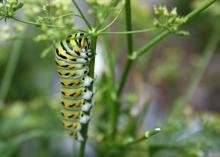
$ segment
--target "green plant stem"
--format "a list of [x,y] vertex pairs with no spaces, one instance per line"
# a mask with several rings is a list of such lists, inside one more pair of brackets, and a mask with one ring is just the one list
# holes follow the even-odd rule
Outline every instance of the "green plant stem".
[[[145,53],[148,53],[150,49],[158,43],[163,39],[172,33],[167,30],[165,30],[153,38],[144,46],[138,50],[134,52],[133,53],[130,57],[132,60],[136,59]],[[192,18],[200,13],[211,5],[218,0],[208,0],[206,3],[194,10],[192,12],[185,16],[185,18],[184,22],[178,25],[178,27],[189,21]],[[128,58],[126,66],[124,67],[123,74],[121,78],[122,82],[121,80],[119,87],[118,93],[120,95],[122,91],[122,89],[125,83],[124,83],[126,80],[130,66],[129,65],[131,61]]]
[[[174,32],[168,32],[170,31],[166,30],[164,31],[155,37],[151,40],[144,46],[135,52],[134,51],[133,58],[135,59],[139,57],[145,53],[147,53],[149,50],[151,48],[163,39],[172,33]],[[179,27],[184,24],[188,22],[190,19],[199,14],[215,2],[218,0],[208,0],[206,3],[194,10],[185,16],[185,18],[184,22],[181,23],[177,26]]]
[[156,27],[154,27],[145,29],[130,31],[126,31],[112,32],[107,32],[103,31],[102,33],[102,31],[98,31],[98,33],[96,34],[101,35],[117,35],[130,34],[143,33],[148,32],[152,32],[158,30]]
[[[91,43],[93,54],[92,58],[94,58],[94,59],[91,60],[89,68],[90,69],[89,74],[90,77],[94,78],[94,73],[95,63],[95,56],[96,48],[97,40],[97,36],[93,36],[91,39]],[[85,150],[86,146],[87,138],[88,134],[87,136],[88,127],[89,123],[85,125],[82,128],[82,136],[84,137],[84,141],[80,143],[79,157],[84,157]],[[92,91],[93,91],[93,87],[88,88]],[[89,116],[90,114],[90,110],[88,114]]]
[[[28,20],[21,19],[15,16],[11,16],[13,17],[9,17],[14,20],[25,24],[32,25],[38,27],[42,26],[43,25],[32,21],[26,21]],[[64,28],[64,26],[60,26],[50,25],[46,25],[47,27],[54,28]]]
[[109,28],[110,26],[111,28],[112,23],[113,25],[116,20],[117,20],[121,13],[122,9],[121,8],[117,16],[107,25],[103,28],[99,30],[99,32],[103,32]]
[[70,16],[75,16],[81,18],[83,18],[81,16],[72,12],[69,13],[55,17],[55,19],[64,18]]
[[[126,0],[125,5],[126,9],[125,9],[126,11],[126,15],[125,13],[126,17],[126,30],[128,31],[132,31],[132,23],[131,8],[131,4],[130,0]],[[130,56],[133,52],[133,35],[131,34],[127,34],[128,53]]]
[[[133,60],[131,60],[128,56],[127,59],[124,71],[123,70],[122,76],[120,80],[119,86],[117,91],[117,95],[120,96],[121,94],[121,92],[126,81],[124,80],[126,80],[126,76],[128,75],[130,68],[133,62]],[[128,31],[132,31],[132,22],[131,11],[131,7],[130,0],[126,0],[125,5],[126,24],[126,30]],[[133,35],[131,34],[127,34],[127,42],[128,50],[128,54],[130,57],[133,53]]]
[[[117,92],[117,96],[120,96],[122,92],[122,90],[124,86],[128,75],[133,61],[145,53],[149,52],[149,50],[163,39],[172,33],[167,30],[165,30],[153,38],[144,46],[138,50],[132,53],[132,51],[128,51],[130,56],[127,59],[126,64],[123,70],[119,85],[118,91]],[[208,0],[206,3],[194,10],[192,12],[185,16],[185,18],[184,22],[179,24],[178,27],[189,21],[192,18],[200,13],[211,5],[218,0]],[[117,120],[119,115],[120,109],[119,103],[114,103],[119,105],[115,106],[115,123],[112,125],[115,126],[117,125]],[[129,6],[128,5],[129,0],[127,0],[126,3],[126,15],[127,27],[128,25],[130,16],[130,11],[128,11]],[[127,36],[129,49],[130,50],[132,49],[132,36]],[[128,27],[127,29],[131,28],[132,27]],[[128,31],[130,31],[129,29]],[[113,128],[115,128],[114,126]]]
[[145,134],[141,137],[137,139],[135,139],[124,144],[119,145],[116,147],[120,148],[124,148],[122,147],[126,148],[126,147],[134,145],[149,139],[150,138],[160,133],[161,131],[161,129],[160,128],[156,128],[150,131],[145,132]]
[[92,27],[89,22],[86,18],[78,5],[75,0],[72,0],[73,3],[79,12],[79,13],[86,24],[91,31]]
[[[120,95],[121,92],[118,91],[121,91],[123,86],[125,82],[125,80],[124,76],[127,75],[128,75],[130,67],[131,67],[133,61],[128,57],[127,56],[126,67],[126,71],[123,72],[122,77],[120,81],[120,86],[119,86],[116,94],[117,98],[117,102],[113,103],[114,107],[113,105],[112,117],[113,115],[112,128],[112,135],[111,133],[113,140],[115,136],[117,131],[117,126],[119,111],[119,100],[118,102]],[[126,30],[128,31],[132,31],[132,25],[131,8],[130,0],[126,0],[125,2],[125,6],[126,24]],[[127,34],[127,43],[128,55],[132,55],[133,51],[133,35],[131,34]]]
[[[43,26],[43,25],[48,27],[51,28],[57,28],[58,29],[65,28],[65,26],[61,26],[51,25],[47,25],[43,24],[42,26],[42,24],[31,21],[26,21],[28,20],[21,19],[15,16],[11,16],[13,17],[9,17],[12,19],[19,22],[30,25],[38,27]],[[76,30],[74,29],[75,32],[81,31],[82,32],[87,32],[87,31],[80,29]]]
[[64,18],[70,16],[75,16],[81,18],[83,18],[79,15],[74,13],[70,13],[72,12],[59,16],[55,17],[55,19]]
[[13,44],[11,53],[6,69],[5,73],[3,77],[2,82],[0,89],[0,108],[1,110],[4,106],[4,102],[10,88],[11,83],[14,75],[15,70],[17,66],[18,61],[20,54],[23,42],[23,40],[16,40]]

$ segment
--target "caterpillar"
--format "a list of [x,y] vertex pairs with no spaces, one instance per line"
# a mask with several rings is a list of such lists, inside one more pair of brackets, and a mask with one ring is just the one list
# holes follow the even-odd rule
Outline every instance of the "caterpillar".
[[91,48],[91,42],[89,37],[85,33],[79,32],[69,36],[64,40],[62,40],[55,44],[55,62],[57,66],[59,77],[60,75],[61,97],[61,114],[64,127],[68,134],[72,137],[78,141],[83,141],[84,139],[81,133],[82,126],[86,124],[90,121],[90,115],[88,114],[90,110],[94,104],[93,97],[94,93],[88,89],[93,85],[94,79],[88,76],[89,72],[89,64],[91,60],[92,53]]

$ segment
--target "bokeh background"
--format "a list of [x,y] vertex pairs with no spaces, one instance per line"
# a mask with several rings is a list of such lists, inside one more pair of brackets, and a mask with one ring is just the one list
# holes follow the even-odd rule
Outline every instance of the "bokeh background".
[[[97,53],[96,67],[97,81],[96,105],[92,111],[92,120],[90,125],[88,146],[86,150],[86,156],[91,157],[99,156],[158,157],[220,157],[220,68],[219,42],[220,38],[220,3],[216,1],[214,5],[182,27],[180,28],[190,32],[190,36],[183,36],[171,35],[157,45],[148,53],[135,62],[128,77],[121,101],[122,109],[119,124],[119,139],[128,140],[132,137],[140,137],[146,130],[150,130],[156,127],[161,127],[163,131],[158,135],[149,140],[128,149],[114,151],[108,150],[105,146],[105,135],[109,132],[108,119],[108,110],[112,103],[111,82],[112,76],[108,65],[110,57],[116,82],[117,84],[127,57],[126,40],[125,35],[117,36],[112,35],[99,38]],[[0,23],[0,151],[0,157],[68,157],[77,152],[78,144],[72,141],[64,132],[60,121],[59,108],[59,79],[56,73],[53,50],[49,49],[49,53],[44,53],[50,42],[40,42],[33,39],[39,34],[39,29],[34,27],[21,24],[12,20],[2,21]],[[174,1],[166,0],[132,0],[133,29],[141,29],[153,26],[153,6],[163,4],[170,8],[177,7],[178,12],[182,17],[203,3],[199,0],[178,0]],[[146,43],[156,34],[153,33],[134,34],[134,48],[137,49]],[[123,11],[116,23],[111,27],[111,31],[125,30],[125,19]],[[86,13],[90,7],[83,1],[79,1],[80,6]],[[74,19],[77,27],[86,27],[79,20]],[[12,39],[16,34],[20,34],[20,39]],[[33,6],[32,11],[39,11],[37,6]],[[17,15],[23,16],[22,9]]]

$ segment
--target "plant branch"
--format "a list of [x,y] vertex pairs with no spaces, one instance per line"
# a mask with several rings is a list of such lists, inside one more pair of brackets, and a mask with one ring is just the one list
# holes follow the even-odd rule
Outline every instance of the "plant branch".
[[111,22],[106,26],[98,31],[99,33],[100,31],[100,33],[105,31],[106,30],[110,27],[111,27],[112,23],[113,25],[116,20],[117,20],[121,13],[122,9],[121,8],[118,14],[112,21],[113,22]]
[[[60,29],[65,28],[65,26],[61,26],[51,25],[42,24],[31,21],[24,20],[19,18],[15,16],[11,16],[13,17],[9,17],[12,19],[19,22],[30,25],[38,27],[42,26],[46,26],[50,28],[55,28]],[[75,33],[76,32],[78,32],[79,31],[87,33],[87,31],[82,29],[75,30],[74,28]]]
[[[117,131],[117,125],[119,114],[120,109],[119,108],[119,103],[117,98],[117,102],[114,103],[112,114],[113,118],[112,125],[112,134],[111,134],[114,140],[115,135]],[[132,31],[132,25],[131,8],[130,0],[126,0],[125,2],[125,6],[126,24],[126,30],[128,31]],[[133,61],[131,59],[127,58],[126,67],[126,71],[123,72],[119,85],[117,92],[116,94],[119,99],[120,95],[123,85],[124,87],[125,80],[124,76],[126,75],[127,76],[128,74]],[[128,55],[132,55],[133,49],[133,38],[132,34],[127,34],[127,42],[128,48],[127,46],[128,51]]]
[[[43,24],[38,23],[31,21],[24,20],[19,18],[15,16],[11,16],[13,17],[9,17],[12,19],[19,22],[26,24],[32,25],[38,27],[43,26]],[[49,25],[44,25],[51,28],[65,28],[65,26],[61,26]]]
[[79,12],[82,18],[90,30],[92,29],[92,27],[89,22],[86,18],[78,5],[75,0],[72,0],[72,1]]
[[100,31],[99,33],[99,30],[97,34],[100,35],[115,35],[130,34],[143,33],[148,32],[152,32],[158,30],[158,28],[154,27],[145,29],[130,31],[126,31],[112,32],[108,32],[102,31],[104,32]]
[[79,15],[74,13],[69,13],[59,16],[55,17],[55,19],[64,18],[70,16],[75,16],[81,18],[83,18]]
[[[172,33],[167,30],[165,30],[153,38],[144,46],[138,50],[133,52],[134,53],[130,56],[129,56],[131,60],[137,59],[139,57],[145,53],[148,53],[150,49],[158,43],[163,39]],[[206,3],[194,10],[192,12],[185,16],[185,18],[184,22],[179,24],[178,27],[189,21],[192,18],[200,13],[211,5],[218,0],[208,0]],[[127,61],[125,68],[124,66],[123,74],[121,78],[121,84],[118,86],[120,87],[118,91],[118,95],[120,95],[128,74],[128,72],[127,72],[130,67],[131,62],[128,58]]]
[[150,138],[151,137],[156,135],[161,132],[161,129],[159,128],[155,128],[154,130],[145,132],[144,136],[140,138],[129,142],[121,146],[123,147],[127,147],[141,142]]
[[[143,54],[148,52],[150,48],[151,48],[163,39],[172,33],[167,30],[164,31],[155,37],[151,40],[144,46],[135,52],[134,53],[132,57],[134,58],[132,59],[135,59],[139,57]],[[189,20],[203,11],[215,2],[218,0],[208,0],[206,3],[194,10],[187,15],[186,15],[184,19],[185,19],[184,22],[181,23],[177,26],[179,27],[184,24],[188,22]]]

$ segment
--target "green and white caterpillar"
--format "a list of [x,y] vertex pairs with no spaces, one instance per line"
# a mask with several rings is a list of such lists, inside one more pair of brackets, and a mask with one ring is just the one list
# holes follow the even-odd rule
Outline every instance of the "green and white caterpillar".
[[90,110],[94,103],[93,98],[94,93],[88,89],[93,85],[93,78],[88,76],[89,72],[89,64],[92,55],[90,38],[83,33],[79,32],[74,34],[67,37],[67,39],[61,41],[55,45],[56,49],[55,54],[55,59],[58,69],[58,73],[60,77],[61,89],[61,102],[62,106],[61,113],[63,121],[63,127],[67,130],[68,134],[74,138],[78,141],[83,141],[84,137],[82,136],[81,131],[83,125],[88,123],[90,119],[90,115],[88,114]]

